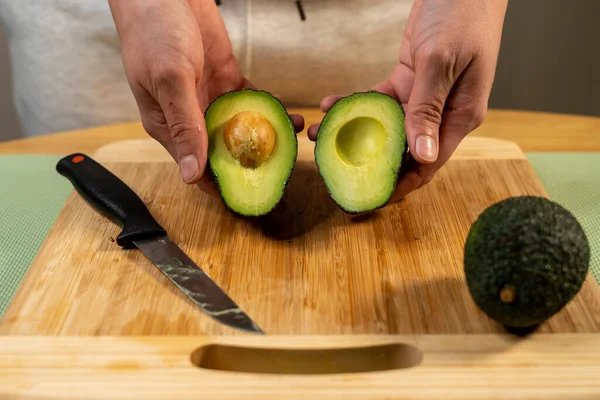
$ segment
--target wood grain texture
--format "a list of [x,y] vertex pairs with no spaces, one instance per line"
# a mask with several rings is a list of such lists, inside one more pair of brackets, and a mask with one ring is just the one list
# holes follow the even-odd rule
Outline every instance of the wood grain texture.
[[[120,399],[196,399],[201,398],[231,400],[311,399],[362,400],[423,399],[592,399],[600,397],[600,381],[598,377],[600,361],[600,341],[597,334],[558,334],[554,335],[535,335],[523,340],[502,335],[360,336],[222,337],[218,338],[186,336],[182,337],[0,337],[0,398],[9,400]],[[321,375],[273,375],[220,371],[199,368],[192,363],[192,354],[207,345],[227,345],[239,348],[321,350],[393,345],[415,346],[422,354],[422,361],[416,366],[379,372],[340,373]]]
[[[486,140],[477,141],[483,149],[472,152],[473,158],[464,157],[450,160],[430,183],[401,202],[362,219],[351,219],[332,202],[314,165],[311,141],[300,140],[299,158],[287,190],[288,209],[254,221],[240,219],[225,210],[221,202],[180,181],[176,164],[161,162],[109,162],[105,165],[137,192],[174,241],[241,305],[267,334],[480,334],[504,331],[475,307],[464,281],[462,262],[464,240],[473,221],[488,205],[512,195],[546,195],[532,168],[517,150],[503,159],[482,159],[477,156],[485,153]],[[90,208],[75,192],[69,198],[0,324],[0,334],[23,335],[176,335],[211,334],[235,335],[239,332],[215,322],[193,306],[138,250],[122,250],[113,242],[120,229]],[[600,290],[590,274],[581,292],[564,310],[538,329],[542,332],[599,332],[600,323]],[[128,143],[124,143],[131,154],[139,153]]]
[[[504,139],[513,141],[526,152],[600,152],[600,118],[587,116],[522,111],[500,110],[488,110],[486,119],[483,124],[469,135]],[[116,141],[149,138],[140,122],[133,122],[58,133],[0,143],[0,154],[69,154],[75,152],[91,153],[103,146]],[[290,113],[297,113],[304,116],[307,127],[321,121],[323,113],[317,109],[289,109]]]

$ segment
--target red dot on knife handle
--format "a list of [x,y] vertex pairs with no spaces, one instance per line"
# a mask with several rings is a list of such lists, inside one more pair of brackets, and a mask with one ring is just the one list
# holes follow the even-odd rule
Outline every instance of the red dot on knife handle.
[[78,163],[83,161],[84,160],[84,156],[80,155],[78,155],[72,158],[72,160],[73,163]]

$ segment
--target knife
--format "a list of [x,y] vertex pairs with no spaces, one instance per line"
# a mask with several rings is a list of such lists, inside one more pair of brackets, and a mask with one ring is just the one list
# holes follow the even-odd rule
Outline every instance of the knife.
[[265,334],[254,321],[204,272],[169,238],[164,228],[158,224],[143,202],[134,191],[110,171],[90,157],[81,153],[75,153],[62,158],[56,165],[57,172],[68,179],[83,198],[100,213],[123,228],[116,240],[117,244],[123,248],[137,248],[175,285],[202,310],[217,321],[233,328],[252,333]]

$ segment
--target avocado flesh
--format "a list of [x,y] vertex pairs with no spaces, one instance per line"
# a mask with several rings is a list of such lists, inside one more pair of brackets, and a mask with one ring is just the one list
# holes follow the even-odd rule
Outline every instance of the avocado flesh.
[[[209,143],[208,158],[209,165],[222,199],[226,206],[237,214],[244,216],[262,216],[272,211],[281,200],[296,160],[298,143],[293,123],[286,110],[280,101],[267,92],[248,89],[224,93],[212,102],[206,110],[205,117]],[[246,167],[237,159],[233,157],[224,140],[224,133],[228,122],[235,116],[244,111],[256,112],[267,119],[275,133],[275,144],[267,160],[255,167]]]
[[569,303],[579,291],[588,273],[590,254],[587,238],[582,228],[572,214],[561,206],[543,197],[531,196],[520,196],[503,200],[487,208],[477,219],[470,229],[465,245],[464,266],[468,288],[476,305],[491,318],[507,327],[509,331],[519,328],[532,328],[546,321]]
[[372,91],[368,92],[355,93],[340,100],[327,112],[320,125],[315,146],[315,160],[323,180],[333,200],[344,210],[349,213],[360,213],[370,211],[384,206],[393,194],[407,146],[403,108],[397,101],[388,95]]

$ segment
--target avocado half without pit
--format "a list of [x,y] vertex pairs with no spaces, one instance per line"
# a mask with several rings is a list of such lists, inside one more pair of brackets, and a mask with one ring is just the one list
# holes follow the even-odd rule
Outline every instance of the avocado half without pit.
[[322,120],[317,135],[315,149],[315,160],[320,174],[332,199],[346,212],[352,214],[367,212],[383,207],[389,200],[394,191],[407,148],[407,140],[404,122],[405,118],[404,111],[400,103],[390,96],[375,91],[354,93],[340,100],[331,107]]
[[535,196],[519,196],[505,199],[490,206],[481,213],[471,227],[465,243],[464,256],[464,270],[469,291],[476,305],[491,318],[505,327],[508,331],[520,334],[530,333],[538,326],[562,310],[578,293],[588,273],[590,257],[590,251],[586,234],[577,220],[568,210],[547,198]]
[[210,104],[205,113],[205,119],[209,143],[208,160],[210,169],[224,204],[235,213],[242,216],[253,217],[265,215],[274,209],[281,200],[296,161],[298,144],[293,122],[286,110],[279,100],[267,92],[247,89],[225,93],[217,98]]

